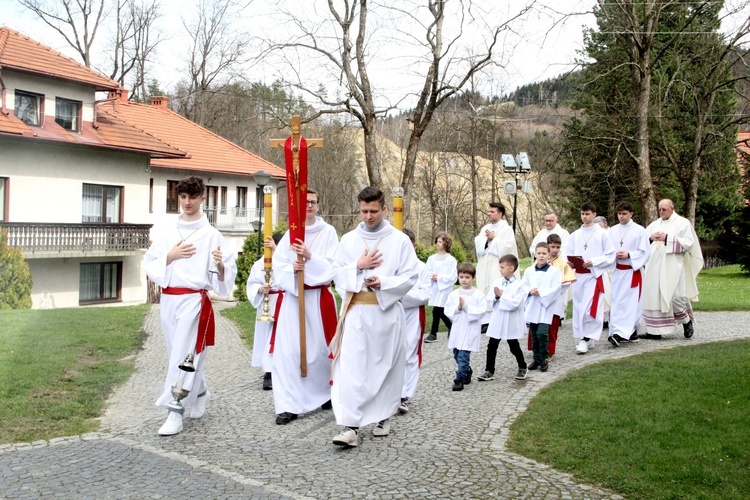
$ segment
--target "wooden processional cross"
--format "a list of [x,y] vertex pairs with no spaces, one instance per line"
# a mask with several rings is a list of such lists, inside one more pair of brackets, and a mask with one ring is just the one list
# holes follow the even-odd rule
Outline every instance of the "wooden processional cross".
[[[307,152],[308,147],[323,147],[323,139],[306,139],[301,136],[301,123],[300,116],[291,116],[291,127],[292,135],[286,139],[270,139],[270,146],[274,148],[284,148],[287,189],[290,245],[296,244],[299,239],[304,242],[307,199],[307,181],[308,177]],[[301,377],[307,377],[306,342],[305,308],[304,293],[304,271],[298,271],[297,277],[299,316],[300,364]],[[298,254],[297,259],[302,262],[303,256]]]

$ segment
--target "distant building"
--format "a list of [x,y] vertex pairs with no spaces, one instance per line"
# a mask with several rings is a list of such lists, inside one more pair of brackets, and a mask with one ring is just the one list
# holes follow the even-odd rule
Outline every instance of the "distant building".
[[[151,105],[127,102],[127,93],[118,83],[5,26],[0,31],[0,227],[9,233],[9,245],[20,248],[29,264],[34,280],[32,296],[33,308],[60,307],[110,303],[136,303],[146,301],[146,278],[140,264],[149,243],[149,232],[156,219],[179,213],[175,184],[186,175],[200,175],[209,187],[205,207],[210,221],[239,247],[258,219],[258,189],[252,175],[262,170],[272,175],[270,184],[276,188],[285,171],[165,108],[166,98],[153,98]],[[96,92],[108,92],[108,98],[96,100]]]

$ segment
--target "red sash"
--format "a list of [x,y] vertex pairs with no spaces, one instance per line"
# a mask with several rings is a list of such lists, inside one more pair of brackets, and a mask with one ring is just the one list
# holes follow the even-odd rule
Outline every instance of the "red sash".
[[196,355],[203,351],[206,346],[214,346],[215,342],[215,326],[214,313],[210,299],[205,289],[193,289],[181,287],[166,287],[162,289],[162,294],[173,295],[181,295],[201,293],[201,307],[198,326],[198,332],[196,340],[195,351]]
[[[639,300],[642,293],[642,284],[643,286],[642,277],[642,273],[641,269],[633,270],[633,274],[630,287],[632,288],[639,287]],[[632,269],[632,266],[617,263],[616,265],[616,269],[621,270],[628,270]]]
[[424,332],[425,334],[426,316],[426,310],[425,305],[420,305],[419,308],[420,338],[418,345],[417,356],[418,354],[418,365],[420,368],[423,360],[423,351],[422,351]]
[[275,290],[273,289],[269,291],[269,295],[274,294],[278,294],[276,304],[273,315],[274,321],[271,337],[269,344],[269,353],[273,353],[274,349],[276,330],[280,310],[284,295],[284,290]]
[[[305,285],[304,290],[314,290],[321,289],[319,306],[323,325],[324,334],[327,346],[331,341],[335,333],[337,325],[337,318],[335,301],[334,297],[329,288],[330,283],[316,286]],[[274,324],[271,337],[269,352],[273,353],[274,349],[276,330],[280,310],[284,295],[284,291],[272,290],[270,294],[279,294],[274,313]]]
[[603,280],[601,274],[596,280],[596,282],[590,315],[595,318],[597,314],[600,295],[605,292]]

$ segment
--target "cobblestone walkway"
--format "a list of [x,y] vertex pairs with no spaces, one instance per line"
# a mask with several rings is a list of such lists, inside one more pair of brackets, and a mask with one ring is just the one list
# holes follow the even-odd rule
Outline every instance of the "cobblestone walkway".
[[[530,372],[526,381],[515,381],[515,359],[500,345],[495,381],[479,383],[475,381],[462,392],[451,392],[454,363],[443,332],[436,343],[426,345],[419,389],[407,415],[393,417],[391,436],[373,439],[370,427],[360,431],[363,436],[359,448],[340,449],[329,442],[338,431],[332,412],[320,410],[303,416],[285,427],[275,425],[271,391],[261,391],[261,371],[250,367],[250,356],[233,324],[217,314],[217,347],[211,348],[207,371],[213,397],[202,420],[185,419],[185,430],[177,436],[161,437],[156,434],[167,413],[153,405],[163,381],[165,354],[159,322],[159,308],[155,305],[147,315],[144,328],[150,335],[137,359],[135,375],[111,397],[99,433],[36,442],[0,446],[0,497],[5,498],[155,498],[176,497],[207,498],[491,498],[619,498],[611,492],[578,482],[570,476],[504,450],[510,426],[539,390],[575,369],[595,362],[666,348],[746,337],[750,313],[697,313],[695,337],[689,341],[676,334],[659,341],[643,341],[614,350],[606,341],[598,343],[586,356],[575,355],[570,320],[563,323],[556,355],[547,373]],[[471,356],[475,375],[483,370],[486,341],[483,337],[482,352]],[[228,306],[218,302],[217,309]]]

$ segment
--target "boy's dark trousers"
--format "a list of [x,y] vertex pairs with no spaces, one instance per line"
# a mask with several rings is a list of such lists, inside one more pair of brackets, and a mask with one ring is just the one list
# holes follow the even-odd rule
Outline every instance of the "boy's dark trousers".
[[[556,343],[558,336],[559,329],[561,325],[561,317],[557,315],[553,315],[553,320],[549,328],[548,356],[549,357],[553,356],[556,351]],[[532,336],[533,335],[529,334],[528,339],[528,350],[533,352],[532,340]]]
[[[495,363],[497,350],[500,342],[500,339],[490,337],[487,349],[486,364],[485,370],[493,374],[495,371]],[[523,369],[527,368],[523,352],[518,339],[509,339],[507,340],[510,351],[516,359],[519,369]]]
[[445,315],[443,307],[434,306],[432,309],[432,323],[430,331],[430,334],[437,334],[439,326],[441,319],[448,329],[449,334],[452,326],[452,320]]
[[550,324],[538,323],[539,324],[530,323],[529,330],[532,342],[533,358],[537,363],[541,363],[547,359],[548,355],[549,329]]

